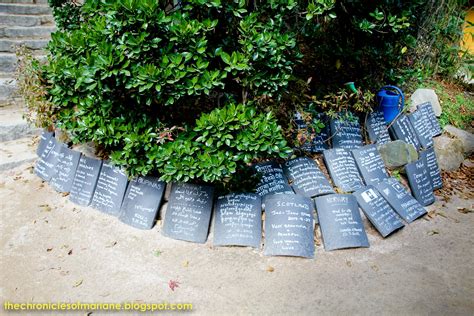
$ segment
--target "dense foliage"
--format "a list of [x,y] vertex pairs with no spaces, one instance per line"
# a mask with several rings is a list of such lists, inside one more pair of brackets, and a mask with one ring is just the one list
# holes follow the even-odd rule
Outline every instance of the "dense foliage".
[[[393,0],[375,2],[366,0],[274,0],[270,1],[220,0],[159,1],[155,0],[118,0],[86,1],[81,7],[68,0],[50,0],[60,30],[51,36],[49,62],[41,71],[47,85],[48,99],[53,104],[56,127],[67,130],[74,142],[93,141],[104,149],[115,163],[126,167],[132,175],[158,173],[166,180],[217,182],[229,178],[244,165],[265,157],[286,157],[290,152],[284,137],[292,134],[289,119],[295,109],[306,107],[337,111],[347,107],[363,112],[372,106],[373,92],[383,84],[402,81],[411,75],[412,56],[416,46],[417,22],[426,1],[418,0],[407,3]],[[335,89],[347,81],[355,81],[362,87],[359,95],[349,95]]]
[[48,0],[48,4],[52,9],[56,24],[57,27],[62,30],[67,30],[77,28],[81,22],[81,8],[79,3],[75,1],[67,0]]

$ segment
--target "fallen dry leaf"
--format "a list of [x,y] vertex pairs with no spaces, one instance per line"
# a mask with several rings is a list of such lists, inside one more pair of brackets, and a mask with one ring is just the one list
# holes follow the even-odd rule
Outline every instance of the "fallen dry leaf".
[[50,252],[54,249],[52,248],[47,248],[46,251],[48,252]]
[[117,241],[113,241],[111,242],[107,245],[104,247],[109,248],[114,247],[117,243]]
[[469,209],[465,207],[463,208],[459,207],[458,206],[457,211],[463,214],[474,213],[474,210],[473,209]]
[[187,268],[189,265],[189,260],[188,262],[187,260],[183,262],[183,267]]
[[428,232],[428,235],[431,236],[439,234],[439,231],[435,230],[432,230]]
[[80,286],[81,284],[82,286],[83,280],[82,279],[78,281],[72,286],[75,288]]
[[176,289],[174,288],[178,288],[180,283],[180,282],[174,280],[170,280],[168,284],[169,288],[173,291]]
[[268,272],[274,272],[275,269],[273,268],[275,267],[269,266],[266,268],[267,273]]
[[41,208],[43,209],[40,211],[47,212],[51,212],[52,208],[47,204],[43,204],[38,206]]
[[337,187],[336,186],[335,191],[336,193],[341,194],[345,193],[341,188]]

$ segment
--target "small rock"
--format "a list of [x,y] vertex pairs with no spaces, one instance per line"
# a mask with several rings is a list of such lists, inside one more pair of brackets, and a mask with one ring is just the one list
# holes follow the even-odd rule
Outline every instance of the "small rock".
[[469,132],[455,127],[451,125],[447,125],[444,129],[447,133],[453,137],[458,139],[462,142],[464,150],[464,153],[468,154],[468,155],[474,152],[474,134],[473,134]]
[[417,89],[412,95],[410,99],[411,100],[410,111],[412,112],[417,109],[416,108],[417,105],[427,102],[430,102],[432,106],[434,112],[437,117],[441,116],[442,110],[442,109],[440,105],[438,97],[433,89]]
[[378,149],[385,164],[389,168],[394,168],[401,167],[418,159],[418,154],[415,148],[412,144],[408,144],[401,140],[396,140],[385,144],[381,145]]
[[463,146],[462,142],[458,139],[449,137],[444,135],[434,138],[434,147],[438,162],[439,167],[443,170],[451,171],[458,169],[462,162],[464,161]]

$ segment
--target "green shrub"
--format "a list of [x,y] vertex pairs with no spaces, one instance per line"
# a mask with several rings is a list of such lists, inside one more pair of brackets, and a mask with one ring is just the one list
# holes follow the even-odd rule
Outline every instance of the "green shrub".
[[52,11],[55,21],[57,27],[62,30],[68,30],[78,28],[81,22],[81,9],[79,4],[74,0],[48,0],[48,4],[52,9]]
[[148,164],[153,164],[159,171],[165,181],[177,180],[186,182],[192,179],[201,179],[206,182],[214,182],[228,178],[236,172],[238,165],[247,164],[258,158],[265,158],[278,157],[285,158],[292,152],[286,146],[286,142],[281,133],[281,128],[277,123],[271,112],[266,114],[262,113],[257,114],[256,109],[250,106],[230,104],[221,109],[216,109],[209,113],[201,115],[192,131],[180,134],[176,140],[153,148],[148,155]]
[[[292,52],[296,43],[292,36],[279,33],[284,26],[280,18],[279,27],[257,14],[250,14],[238,24],[236,15],[219,19],[218,10],[242,14],[246,12],[245,3],[228,2],[225,6],[218,1],[187,1],[179,10],[165,11],[156,0],[121,0],[101,2],[86,1],[81,10],[82,23],[76,28],[64,29],[53,34],[49,47],[51,54],[43,74],[49,84],[49,98],[57,107],[55,126],[68,131],[73,142],[94,142],[107,152],[114,163],[126,167],[131,175],[159,173],[164,180],[217,182],[230,177],[242,166],[264,157],[285,156],[289,151],[279,126],[272,113],[263,113],[248,103],[235,106],[232,100],[238,95],[259,96],[266,94],[277,97],[288,83],[292,65],[300,56]],[[216,30],[219,24],[231,23],[228,31],[241,33],[239,41],[230,42],[227,35]],[[265,27],[272,27],[274,31],[265,33]]]
[[[419,76],[419,69],[412,69],[414,52],[417,43],[418,21],[426,0],[406,2],[387,0],[377,2],[366,0],[275,0],[269,1],[213,0],[170,1],[166,0],[86,0],[82,7],[70,0],[50,0],[59,30],[51,35],[49,63],[42,68],[41,79],[46,89],[55,126],[68,132],[73,142],[95,142],[117,164],[127,168],[131,175],[157,173],[165,180],[218,182],[226,181],[249,163],[267,157],[286,156],[289,151],[283,135],[291,135],[291,128],[282,130],[279,125],[287,127],[295,109],[316,105],[317,110],[336,112],[343,108],[364,111],[371,106],[374,91],[384,84],[403,82],[408,76]],[[355,81],[364,93],[356,97],[335,91],[348,81]],[[320,122],[315,122],[314,130],[320,129]]]

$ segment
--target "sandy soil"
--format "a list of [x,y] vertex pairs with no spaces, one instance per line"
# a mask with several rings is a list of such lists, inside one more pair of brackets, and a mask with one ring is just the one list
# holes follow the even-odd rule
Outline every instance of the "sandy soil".
[[[313,260],[307,259],[263,256],[261,250],[236,247],[212,248],[212,237],[203,245],[173,240],[162,236],[159,224],[149,231],[142,231],[127,226],[115,219],[90,208],[78,207],[56,192],[32,173],[32,163],[26,163],[12,170],[0,173],[0,204],[1,214],[0,301],[25,302],[74,301],[91,302],[148,302],[193,303],[193,314],[202,315],[245,314],[264,315],[300,314],[313,315],[336,314],[474,315],[474,212],[461,213],[459,208],[473,209],[473,200],[454,197],[448,202],[439,201],[429,207],[430,215],[416,221],[385,240],[366,222],[371,248],[326,252],[320,244]],[[110,315],[111,312],[68,312],[67,315]],[[169,288],[169,280],[180,282],[174,291]],[[0,307],[0,314],[7,313]]]

